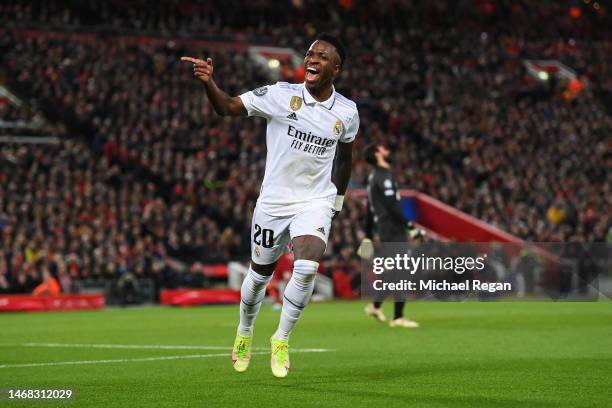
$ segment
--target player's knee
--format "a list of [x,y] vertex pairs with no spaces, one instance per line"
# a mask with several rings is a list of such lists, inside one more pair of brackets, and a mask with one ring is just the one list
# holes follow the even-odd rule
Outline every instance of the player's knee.
[[293,247],[296,260],[307,260],[317,262],[321,259],[325,251],[325,242],[319,237],[311,235],[306,235],[304,236],[300,236],[293,239]]
[[261,275],[266,276],[270,276],[274,272],[277,262],[272,263],[272,264],[263,265],[255,263],[256,262],[251,261],[251,269],[255,272]]

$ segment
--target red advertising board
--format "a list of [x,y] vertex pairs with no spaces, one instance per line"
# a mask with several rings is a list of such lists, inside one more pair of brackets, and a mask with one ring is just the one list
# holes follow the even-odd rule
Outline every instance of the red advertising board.
[[21,295],[0,295],[0,312],[33,311],[55,311],[78,310],[87,310],[104,308],[105,304],[105,298],[103,294],[63,294],[56,296],[43,296]]
[[179,306],[184,306],[208,304],[234,304],[240,302],[240,290],[218,289],[176,289],[174,290],[162,290],[160,293],[160,303],[165,304]]

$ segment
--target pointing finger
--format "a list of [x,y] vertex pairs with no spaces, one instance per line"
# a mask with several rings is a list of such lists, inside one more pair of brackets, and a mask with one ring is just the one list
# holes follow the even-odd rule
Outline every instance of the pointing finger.
[[181,61],[185,61],[190,62],[196,64],[202,64],[206,62],[204,61],[196,58],[183,56],[182,58],[181,56]]

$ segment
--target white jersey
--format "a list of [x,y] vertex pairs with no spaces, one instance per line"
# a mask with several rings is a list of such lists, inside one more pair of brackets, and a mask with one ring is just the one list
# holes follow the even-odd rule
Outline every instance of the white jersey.
[[359,125],[359,117],[355,103],[333,90],[330,98],[323,102],[317,102],[303,84],[291,84],[284,82],[279,82],[273,85],[265,86],[239,95],[249,115],[267,118],[267,156],[264,179],[257,203],[258,208],[272,216],[286,216],[296,214],[313,205],[328,203],[332,207],[337,190],[331,179],[333,163],[338,142],[348,143],[354,141]]

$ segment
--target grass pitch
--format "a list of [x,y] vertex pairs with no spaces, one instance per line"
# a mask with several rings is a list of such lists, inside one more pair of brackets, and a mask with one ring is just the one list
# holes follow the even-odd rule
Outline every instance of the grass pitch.
[[[246,374],[235,373],[230,365],[229,354],[237,322],[238,306],[224,306],[193,308],[139,308],[90,312],[42,313],[0,315],[0,388],[74,388],[77,397],[71,402],[0,402],[3,406],[154,407],[322,407],[612,407],[612,303],[546,303],[542,302],[440,303],[419,302],[406,305],[407,315],[421,323],[420,329],[392,329],[363,315],[363,302],[309,304],[289,343],[292,349],[330,349],[334,351],[291,353],[292,370],[288,378],[280,380],[272,377],[269,367],[268,341],[278,322],[279,314],[264,304],[256,325],[254,345],[256,353]],[[389,317],[392,305],[386,302],[385,309]]]

